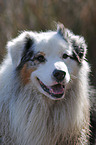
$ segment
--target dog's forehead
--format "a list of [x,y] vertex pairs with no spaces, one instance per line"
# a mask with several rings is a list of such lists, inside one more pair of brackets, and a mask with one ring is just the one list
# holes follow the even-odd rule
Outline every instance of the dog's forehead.
[[70,47],[68,43],[56,32],[48,32],[40,34],[39,33],[39,38],[41,39],[37,39],[36,44],[35,50],[38,51],[45,52],[45,54],[49,54],[49,55],[54,53],[55,54],[62,53],[66,52],[70,50]]

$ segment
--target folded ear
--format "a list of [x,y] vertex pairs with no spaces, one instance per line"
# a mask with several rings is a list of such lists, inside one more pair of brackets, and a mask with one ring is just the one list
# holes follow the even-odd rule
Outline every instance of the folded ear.
[[74,36],[71,40],[71,41],[73,48],[73,58],[79,62],[79,63],[83,62],[81,61],[84,60],[86,56],[87,48],[87,46],[83,37],[78,36]]
[[27,53],[27,52],[33,43],[33,40],[27,32],[24,32],[21,34],[16,38],[8,42],[7,46],[8,52],[12,59],[13,66],[16,67],[19,65],[23,55],[26,53]]

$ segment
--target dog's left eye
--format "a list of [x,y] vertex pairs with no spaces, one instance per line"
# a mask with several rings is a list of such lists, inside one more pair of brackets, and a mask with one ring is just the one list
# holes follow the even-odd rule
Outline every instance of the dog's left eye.
[[67,59],[69,57],[65,52],[62,57],[64,58],[62,59]]
[[42,55],[40,55],[36,57],[36,61],[37,60],[40,62],[45,62],[45,57]]

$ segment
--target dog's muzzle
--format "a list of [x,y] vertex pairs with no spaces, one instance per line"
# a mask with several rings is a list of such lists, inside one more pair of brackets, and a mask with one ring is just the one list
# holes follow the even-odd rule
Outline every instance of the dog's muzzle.
[[60,99],[64,97],[65,90],[65,86],[59,83],[51,86],[46,86],[38,77],[37,79],[42,89],[47,93],[55,100],[56,100]]

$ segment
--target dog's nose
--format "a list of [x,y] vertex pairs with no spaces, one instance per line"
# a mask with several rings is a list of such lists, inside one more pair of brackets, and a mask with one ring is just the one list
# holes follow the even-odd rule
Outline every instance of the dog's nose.
[[64,71],[55,69],[53,72],[53,76],[57,82],[59,82],[63,81],[64,77],[65,79],[66,72]]

